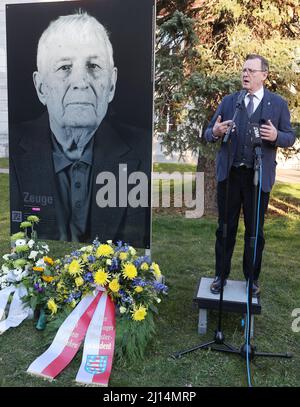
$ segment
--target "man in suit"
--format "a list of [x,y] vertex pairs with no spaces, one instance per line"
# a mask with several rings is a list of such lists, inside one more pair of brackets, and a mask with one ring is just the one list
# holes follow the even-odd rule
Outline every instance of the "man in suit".
[[[262,169],[261,198],[259,212],[259,223],[257,245],[253,279],[253,297],[259,296],[260,290],[258,281],[261,269],[262,255],[265,242],[263,233],[264,217],[268,206],[270,191],[275,181],[276,161],[276,152],[278,147],[287,147],[292,146],[295,140],[295,134],[291,127],[289,110],[286,101],[279,96],[269,91],[263,86],[268,74],[269,66],[267,60],[259,55],[251,54],[246,57],[241,76],[242,86],[245,92],[238,92],[227,96],[223,99],[205,132],[206,141],[213,143],[221,141],[216,161],[217,179],[218,227],[216,233],[215,255],[216,259],[216,276],[211,286],[211,292],[219,295],[221,287],[221,276],[223,264],[223,226],[226,221],[225,206],[227,178],[229,174],[229,197],[227,219],[227,239],[225,251],[224,267],[225,285],[230,272],[232,254],[234,249],[241,207],[243,208],[245,228],[243,266],[244,277],[247,281],[253,263],[251,243],[250,239],[252,234],[254,179],[254,149],[252,136],[253,124],[259,124],[262,143]],[[228,128],[232,124],[232,120],[239,98],[243,95],[240,108],[228,143],[221,142]],[[228,156],[229,143],[231,144],[229,161]]]
[[[85,13],[80,13],[60,17],[49,25],[39,40],[37,55],[37,71],[33,73],[33,80],[39,100],[47,108],[47,112],[38,120],[21,124],[11,129],[10,136],[10,155],[12,232],[18,230],[18,224],[26,215],[35,213],[42,219],[37,230],[40,238],[74,241],[87,241],[94,238],[98,235],[100,239],[124,240],[139,247],[149,247],[149,208],[148,201],[142,205],[130,206],[127,200],[128,192],[133,189],[133,184],[127,187],[127,177],[133,176],[136,171],[148,176],[150,172],[149,147],[151,150],[151,135],[132,127],[119,125],[112,126],[106,118],[108,106],[114,97],[117,79],[117,69],[114,65],[112,46],[104,27],[94,18]],[[148,187],[144,182],[141,194],[148,195]]]

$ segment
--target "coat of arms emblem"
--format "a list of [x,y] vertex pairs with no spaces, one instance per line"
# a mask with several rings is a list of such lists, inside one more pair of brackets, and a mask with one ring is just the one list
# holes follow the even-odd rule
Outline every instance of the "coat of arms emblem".
[[87,355],[85,366],[85,371],[86,371],[90,374],[94,374],[92,375],[104,373],[106,371],[108,359],[108,356],[94,355]]

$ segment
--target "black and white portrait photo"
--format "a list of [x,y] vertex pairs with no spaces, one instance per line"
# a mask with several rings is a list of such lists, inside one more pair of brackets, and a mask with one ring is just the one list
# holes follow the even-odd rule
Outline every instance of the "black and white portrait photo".
[[40,219],[37,231],[40,238],[54,240],[89,242],[98,236],[100,240],[122,240],[138,247],[150,248],[152,143],[153,121],[153,20],[154,0],[99,0],[95,1],[74,1],[7,5],[6,9],[9,128],[11,229],[13,233],[19,230],[20,223],[29,215],[36,214]]

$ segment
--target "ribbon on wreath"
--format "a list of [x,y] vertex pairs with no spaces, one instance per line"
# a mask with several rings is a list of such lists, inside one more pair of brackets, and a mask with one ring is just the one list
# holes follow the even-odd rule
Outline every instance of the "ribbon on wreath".
[[11,304],[10,304],[7,318],[0,322],[0,334],[4,333],[7,330],[12,327],[16,327],[20,325],[25,319],[33,317],[33,312],[30,307],[25,305],[21,298],[27,295],[27,290],[23,284],[21,284],[17,287],[13,286],[6,287],[5,289],[0,290],[0,321],[5,314],[5,310],[9,300],[10,295],[13,293]]
[[111,372],[114,349],[115,337],[115,314],[114,305],[111,299],[105,291],[99,291],[95,296],[91,295],[84,297],[63,323],[60,327],[52,343],[48,349],[31,364],[27,370],[28,373],[44,377],[52,380],[70,363],[78,351],[82,342],[85,337],[82,362],[76,378],[76,382],[86,384],[107,386]]

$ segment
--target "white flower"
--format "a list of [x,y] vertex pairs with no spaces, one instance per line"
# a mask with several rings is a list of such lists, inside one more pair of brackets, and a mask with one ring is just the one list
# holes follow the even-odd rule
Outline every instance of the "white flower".
[[35,243],[35,242],[32,238],[31,241],[30,239],[28,243],[27,243],[30,249],[31,248],[32,248]]
[[107,259],[106,262],[106,264],[110,266],[112,263],[111,259]]
[[26,240],[24,239],[18,239],[17,241],[16,239],[15,245],[18,246],[22,246],[26,245]]
[[122,306],[120,306],[119,310],[121,314],[124,314],[126,312],[126,308]]
[[8,261],[10,258],[10,254],[5,254],[5,256],[4,254],[2,258],[6,261]]
[[112,244],[112,240],[107,240],[107,242],[110,246]]
[[3,265],[2,264],[2,268],[1,268],[4,273],[8,273],[9,272],[9,268],[7,266]]
[[31,251],[28,257],[30,259],[31,259],[35,260],[37,255],[38,255],[38,251],[33,251],[35,250]]
[[50,250],[48,245],[46,244],[44,245],[42,245],[42,247],[46,252],[47,254],[49,251]]
[[132,247],[130,245],[128,252],[129,250],[129,252],[133,257],[136,253],[136,250]]
[[46,267],[46,265],[43,259],[39,259],[36,263],[36,267]]
[[161,301],[161,299],[160,298],[156,298],[157,303],[160,303]]

